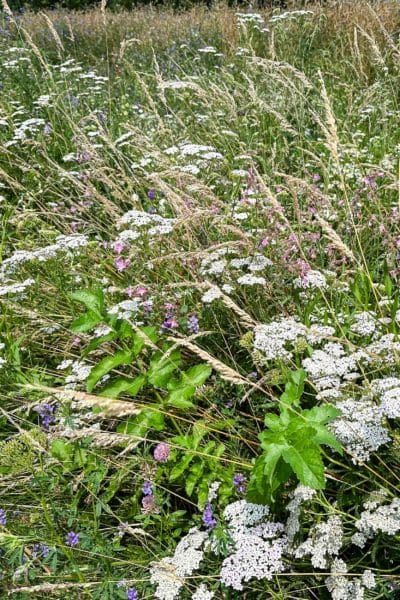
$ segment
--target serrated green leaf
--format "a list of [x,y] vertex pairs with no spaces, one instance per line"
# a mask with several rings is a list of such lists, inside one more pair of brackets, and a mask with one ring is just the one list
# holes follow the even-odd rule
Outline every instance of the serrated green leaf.
[[102,289],[98,289],[94,290],[78,290],[70,294],[72,299],[82,303],[86,306],[88,310],[98,315],[98,316],[102,316],[104,309],[104,295]]
[[337,417],[341,415],[341,411],[333,405],[328,404],[324,404],[320,406],[316,406],[311,409],[305,410],[301,412],[306,418],[308,422],[312,423],[317,422],[315,423],[325,424],[331,421]]
[[284,426],[281,421],[279,416],[272,413],[267,413],[265,416],[264,420],[264,424],[270,429],[274,431],[283,431],[285,427]]
[[180,351],[173,351],[167,358],[163,358],[163,353],[159,352],[155,354],[150,362],[150,367],[148,373],[149,382],[153,385],[158,387],[165,388],[172,374],[180,365],[182,361]]
[[70,328],[73,332],[78,333],[84,333],[89,331],[96,327],[98,324],[102,322],[102,317],[95,313],[89,311],[76,319],[71,323]]
[[115,379],[104,387],[102,389],[99,395],[104,396],[110,398],[118,398],[119,395],[123,393],[132,396],[136,396],[139,391],[144,385],[147,379],[145,375],[140,375],[135,378],[124,377],[120,377]]
[[102,377],[108,373],[113,369],[123,364],[129,364],[132,359],[132,355],[130,351],[123,350],[116,352],[113,356],[108,356],[103,359],[94,367],[92,369],[87,379],[86,386],[87,391],[91,392],[96,384]]
[[179,409],[186,409],[191,408],[195,406],[189,399],[195,394],[196,388],[192,386],[186,386],[172,391],[167,395],[166,400],[167,404],[175,407]]
[[128,434],[142,438],[146,434],[149,429],[154,429],[161,432],[164,428],[164,417],[162,413],[148,409],[143,411],[135,417],[129,419],[125,422],[120,424],[117,428],[118,433]]
[[169,478],[170,481],[174,481],[180,477],[188,467],[195,456],[194,454],[189,453],[185,455],[184,455],[182,459],[174,466],[170,473]]
[[320,450],[317,444],[310,443],[306,446],[302,445],[300,447],[292,446],[287,447],[282,452],[282,457],[291,467],[301,483],[313,489],[323,489],[325,485],[324,467],[321,456]]
[[199,364],[192,367],[181,373],[182,382],[188,385],[192,386],[197,387],[203,384],[209,377],[211,375],[212,369],[209,365],[205,364]]
[[113,331],[110,332],[102,336],[97,337],[91,341],[85,349],[83,355],[87,355],[91,352],[99,347],[104,343],[106,343],[112,341],[117,337],[117,333]]

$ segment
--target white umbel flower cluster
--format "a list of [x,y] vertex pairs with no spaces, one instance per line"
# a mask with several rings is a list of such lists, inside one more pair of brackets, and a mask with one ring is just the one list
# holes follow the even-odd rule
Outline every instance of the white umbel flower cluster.
[[352,536],[352,542],[358,546],[363,547],[368,539],[373,538],[376,533],[383,533],[389,535],[396,535],[400,530],[400,498],[395,498],[390,504],[382,505],[377,507],[373,504],[361,513],[360,519],[354,524],[359,531]]
[[359,313],[354,314],[354,322],[351,327],[351,331],[363,337],[372,335],[376,329],[376,319],[372,313],[366,311]]
[[389,377],[371,381],[371,392],[379,398],[382,414],[388,418],[400,418],[400,379],[395,377]]
[[205,584],[201,584],[197,589],[193,595],[191,600],[212,600],[214,597],[214,593],[208,590]]
[[233,552],[223,561],[219,579],[226,585],[238,591],[243,590],[243,583],[249,581],[253,578],[271,580],[274,573],[284,571],[283,555],[287,547],[287,538],[284,532],[284,525],[280,523],[274,523],[265,519],[269,513],[269,508],[263,505],[251,504],[244,500],[240,500],[227,506],[224,512],[224,517],[228,521],[230,534],[234,543]]
[[365,570],[361,578],[351,578],[347,576],[347,565],[342,559],[335,559],[331,566],[331,570],[332,574],[325,581],[328,590],[331,594],[332,600],[364,600],[365,595],[364,594],[365,589],[372,589],[376,586],[375,578],[372,572],[368,570]]
[[178,597],[181,589],[185,582],[185,577],[191,576],[194,571],[198,569],[203,558],[204,553],[202,549],[208,536],[207,532],[201,532],[196,528],[192,528],[187,535],[182,538],[176,548],[173,556],[164,558],[160,562],[152,564],[151,571],[151,582],[157,586],[154,597],[160,600],[173,600]]
[[124,230],[114,242],[125,242],[130,240],[128,239],[138,239],[139,235],[145,234],[151,238],[152,237],[160,235],[165,235],[171,233],[176,223],[176,219],[163,217],[157,214],[151,214],[144,211],[136,210],[130,210],[123,215],[117,222],[117,226],[120,230],[123,226],[128,225],[130,229]]
[[79,234],[74,234],[70,235],[61,235],[57,237],[55,243],[44,247],[29,251],[27,250],[19,250],[7,259],[2,262],[0,273],[0,278],[15,271],[18,267],[23,265],[28,262],[33,261],[44,262],[53,258],[62,252],[67,252],[76,251],[88,244],[89,240],[85,235]]
[[331,515],[325,523],[321,523],[313,526],[310,531],[308,539],[295,549],[295,558],[302,558],[307,555],[311,555],[311,562],[314,568],[326,569],[328,565],[328,559],[338,555],[343,543],[343,529],[340,517],[336,515]]
[[258,350],[264,354],[267,360],[274,360],[278,359],[287,361],[291,359],[293,354],[293,345],[302,338],[306,340],[310,343],[318,343],[325,338],[333,335],[335,331],[332,327],[323,326],[316,324],[308,327],[291,317],[258,326],[254,328],[254,349]]
[[35,279],[26,279],[25,281],[8,285],[0,286],[0,296],[4,296],[10,294],[22,294],[30,287],[35,283]]
[[342,414],[330,423],[329,427],[336,437],[351,455],[354,463],[366,461],[370,458],[370,454],[375,451],[382,445],[388,443],[390,440],[387,429],[382,425],[382,412],[380,407],[375,404],[366,397],[363,397],[358,400],[350,399],[336,403],[337,408],[340,409]]
[[65,379],[65,389],[75,389],[78,383],[84,382],[89,375],[92,368],[92,366],[86,364],[82,361],[73,361],[69,359],[66,359],[57,366],[57,370],[62,370],[71,369],[71,373]]
[[292,498],[289,502],[286,507],[289,512],[289,516],[287,520],[285,529],[289,542],[292,542],[295,536],[300,529],[300,519],[301,507],[303,503],[311,499],[316,493],[316,491],[308,487],[302,485],[298,485],[292,494]]
[[346,355],[343,347],[340,343],[329,342],[321,349],[314,350],[312,356],[303,360],[302,365],[318,390],[333,389],[339,389],[343,381],[349,379],[352,373],[357,373],[357,357],[353,355]]
[[299,277],[295,279],[293,283],[295,288],[306,289],[326,289],[328,286],[325,275],[317,270],[309,270],[304,277]]
[[201,299],[204,304],[211,304],[213,301],[222,297],[222,291],[216,286],[212,286],[204,293]]

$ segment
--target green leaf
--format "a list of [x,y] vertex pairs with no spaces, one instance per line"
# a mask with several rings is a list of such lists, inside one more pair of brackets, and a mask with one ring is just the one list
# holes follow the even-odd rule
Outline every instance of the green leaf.
[[163,358],[163,353],[159,352],[155,353],[150,362],[150,367],[148,373],[149,381],[152,385],[163,388],[167,385],[172,373],[179,367],[182,361],[180,351],[176,350],[170,354],[167,358]]
[[116,352],[113,356],[108,356],[103,359],[94,367],[92,369],[87,379],[86,388],[88,392],[91,392],[98,381],[111,370],[123,364],[129,364],[132,359],[132,355],[130,351],[123,350]]
[[133,351],[135,356],[138,355],[146,344],[146,337],[154,344],[157,342],[158,338],[157,330],[155,326],[147,326],[140,328],[140,332],[144,335],[140,335],[140,333],[135,333],[133,337]]
[[146,434],[149,429],[154,429],[161,432],[164,428],[164,417],[162,413],[147,408],[135,417],[129,419],[125,422],[120,424],[117,428],[118,433],[128,434],[142,438]]
[[84,333],[91,330],[95,327],[102,322],[102,317],[97,314],[97,313],[89,311],[76,319],[71,323],[70,328],[73,332],[80,333]]
[[74,446],[71,444],[59,439],[52,441],[50,450],[52,455],[61,462],[71,462],[74,454]]
[[104,343],[111,341],[113,341],[117,336],[117,332],[113,331],[110,332],[104,335],[97,337],[91,341],[85,349],[84,351],[84,355],[88,355],[91,352],[99,347]]
[[321,456],[320,450],[317,444],[310,443],[308,446],[301,445],[300,447],[292,446],[283,449],[282,453],[282,457],[291,467],[301,483],[313,489],[323,489],[325,485],[324,467]]
[[135,378],[124,377],[120,377],[115,379],[104,387],[102,389],[99,395],[104,396],[110,398],[118,398],[119,395],[123,393],[132,396],[136,396],[139,391],[144,385],[147,379],[145,375],[140,375]]
[[173,481],[179,478],[184,472],[188,467],[195,456],[194,454],[189,453],[185,455],[184,455],[182,459],[177,463],[171,471],[169,477],[169,481]]
[[170,405],[175,407],[179,409],[187,409],[196,406],[188,400],[195,394],[196,388],[192,386],[184,386],[186,387],[179,388],[169,393],[166,398],[166,402]]
[[198,387],[204,383],[209,377],[211,375],[212,369],[209,365],[205,364],[199,364],[192,367],[185,371],[181,375],[182,381],[186,384],[191,386]]
[[197,462],[192,465],[189,473],[186,478],[185,483],[185,490],[189,497],[193,494],[194,488],[196,484],[203,474],[203,470],[204,468],[202,462]]
[[308,422],[312,423],[316,423],[325,424],[331,421],[337,417],[341,415],[341,411],[333,405],[328,404],[324,404],[320,406],[316,406],[311,409],[303,410],[302,413],[306,418]]
[[264,460],[263,474],[269,484],[270,488],[274,488],[274,481],[275,473],[279,460],[283,457],[284,451],[289,448],[288,443],[284,442],[280,444],[271,444],[266,452],[263,456]]
[[102,316],[104,309],[104,295],[102,289],[97,289],[92,291],[88,290],[79,290],[70,294],[72,299],[82,303],[86,306],[88,310],[98,315],[98,316]]
[[270,429],[274,431],[282,431],[284,430],[284,426],[278,416],[272,413],[267,413],[265,416],[264,421],[265,425]]
[[314,430],[313,441],[319,444],[329,445],[343,456],[343,450],[341,445],[335,437],[324,425],[340,415],[342,411],[331,405],[325,404],[320,406],[316,406],[311,409],[302,411],[302,414],[305,418],[307,422]]

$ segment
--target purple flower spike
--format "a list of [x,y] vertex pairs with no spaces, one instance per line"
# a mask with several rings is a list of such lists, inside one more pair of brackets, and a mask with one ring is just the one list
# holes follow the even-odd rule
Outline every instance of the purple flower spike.
[[244,475],[240,473],[238,473],[234,475],[233,480],[233,484],[237,493],[242,494],[246,493],[246,479]]
[[152,483],[149,481],[145,481],[142,488],[142,493],[146,496],[148,496],[152,494]]
[[79,534],[76,533],[71,531],[71,532],[68,533],[66,537],[66,545],[72,547],[74,547],[78,545],[80,540],[79,538]]
[[202,518],[204,524],[209,532],[213,530],[216,526],[217,522],[214,516],[212,508],[211,503],[207,503],[207,504],[204,510]]
[[2,509],[0,509],[0,526],[5,526],[7,522],[7,517],[5,511]]

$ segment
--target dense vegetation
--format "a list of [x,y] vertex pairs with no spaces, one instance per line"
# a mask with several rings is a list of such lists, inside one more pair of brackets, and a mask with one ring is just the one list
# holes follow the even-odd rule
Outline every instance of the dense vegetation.
[[251,12],[223,7],[197,7],[177,15],[171,10],[108,11],[104,6],[87,11],[14,14],[6,2],[0,24],[0,203],[1,233],[0,301],[0,599],[176,599],[394,599],[399,598],[400,522],[400,336],[400,107],[400,4],[389,2],[340,2],[300,10]]

